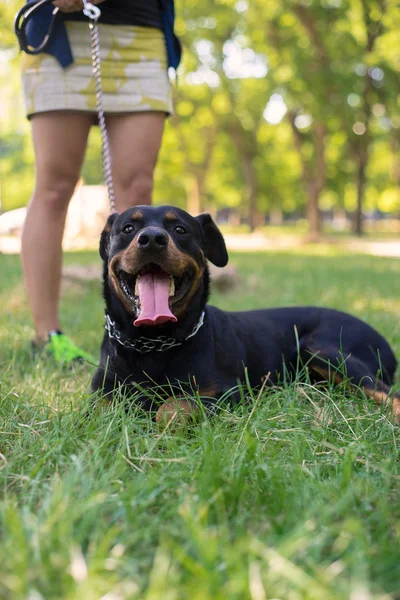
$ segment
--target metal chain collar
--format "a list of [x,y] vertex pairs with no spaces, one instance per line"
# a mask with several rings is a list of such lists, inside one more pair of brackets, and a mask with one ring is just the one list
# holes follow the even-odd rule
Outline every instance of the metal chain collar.
[[112,176],[111,161],[111,157],[104,113],[102,84],[101,75],[101,68],[100,45],[98,25],[98,20],[101,14],[101,10],[87,0],[83,0],[83,12],[89,19],[89,25],[91,42],[92,58],[92,65],[95,84],[96,100],[98,120],[102,138],[102,163],[103,173],[107,188],[110,207],[110,212],[115,212],[115,197]]
[[205,312],[203,312],[193,330],[184,340],[178,341],[174,338],[165,336],[161,336],[154,338],[139,337],[134,339],[128,339],[117,329],[115,323],[108,314],[105,315],[106,321],[105,328],[110,338],[115,340],[123,346],[141,353],[145,353],[154,351],[161,352],[168,350],[173,347],[180,346],[185,342],[196,334],[202,326],[204,322]]

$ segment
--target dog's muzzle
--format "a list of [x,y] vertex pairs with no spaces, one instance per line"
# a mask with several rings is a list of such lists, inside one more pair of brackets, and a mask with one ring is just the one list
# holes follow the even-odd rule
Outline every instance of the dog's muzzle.
[[109,270],[114,275],[113,280],[118,287],[135,316],[134,323],[135,327],[160,325],[167,322],[176,322],[177,318],[172,312],[173,306],[180,302],[190,288],[192,278],[191,269],[184,268],[182,257],[170,240],[168,233],[160,227],[146,227],[139,232],[136,238],[125,252],[111,260]]

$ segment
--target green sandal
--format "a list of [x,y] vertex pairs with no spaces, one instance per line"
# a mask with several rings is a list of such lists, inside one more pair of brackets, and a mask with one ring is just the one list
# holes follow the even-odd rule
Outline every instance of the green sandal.
[[46,349],[48,352],[60,366],[69,366],[76,362],[88,362],[96,365],[96,362],[92,356],[80,348],[67,336],[60,331],[52,331],[49,335],[49,341],[46,345]]

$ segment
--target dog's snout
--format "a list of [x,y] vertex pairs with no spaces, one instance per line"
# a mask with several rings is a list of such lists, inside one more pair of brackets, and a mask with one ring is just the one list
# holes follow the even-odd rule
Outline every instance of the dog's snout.
[[149,250],[162,250],[166,248],[168,244],[168,235],[163,229],[154,227],[148,227],[140,232],[138,236],[137,241],[139,248]]

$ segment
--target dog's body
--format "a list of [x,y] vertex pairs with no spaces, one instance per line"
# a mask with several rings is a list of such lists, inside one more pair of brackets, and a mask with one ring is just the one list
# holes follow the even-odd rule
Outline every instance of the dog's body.
[[[183,211],[172,207],[138,207],[111,217],[102,235],[100,250],[104,263],[104,294],[108,316],[108,329],[103,340],[100,365],[93,379],[92,388],[109,395],[117,387],[122,387],[127,394],[139,385],[141,389],[164,386],[168,397],[168,387],[195,392],[204,399],[217,399],[246,379],[252,387],[260,386],[266,377],[268,385],[281,383],[304,367],[308,369],[311,379],[341,381],[344,375],[356,386],[360,385],[368,395],[381,404],[387,401],[396,368],[396,359],[387,341],[367,324],[347,314],[330,309],[313,307],[282,308],[229,313],[206,305],[209,291],[209,279],[206,257],[219,267],[227,263],[227,254],[222,236],[208,214],[193,218]],[[154,408],[151,396],[143,395],[140,401],[144,408]],[[400,414],[400,396],[393,399],[393,411]]]

